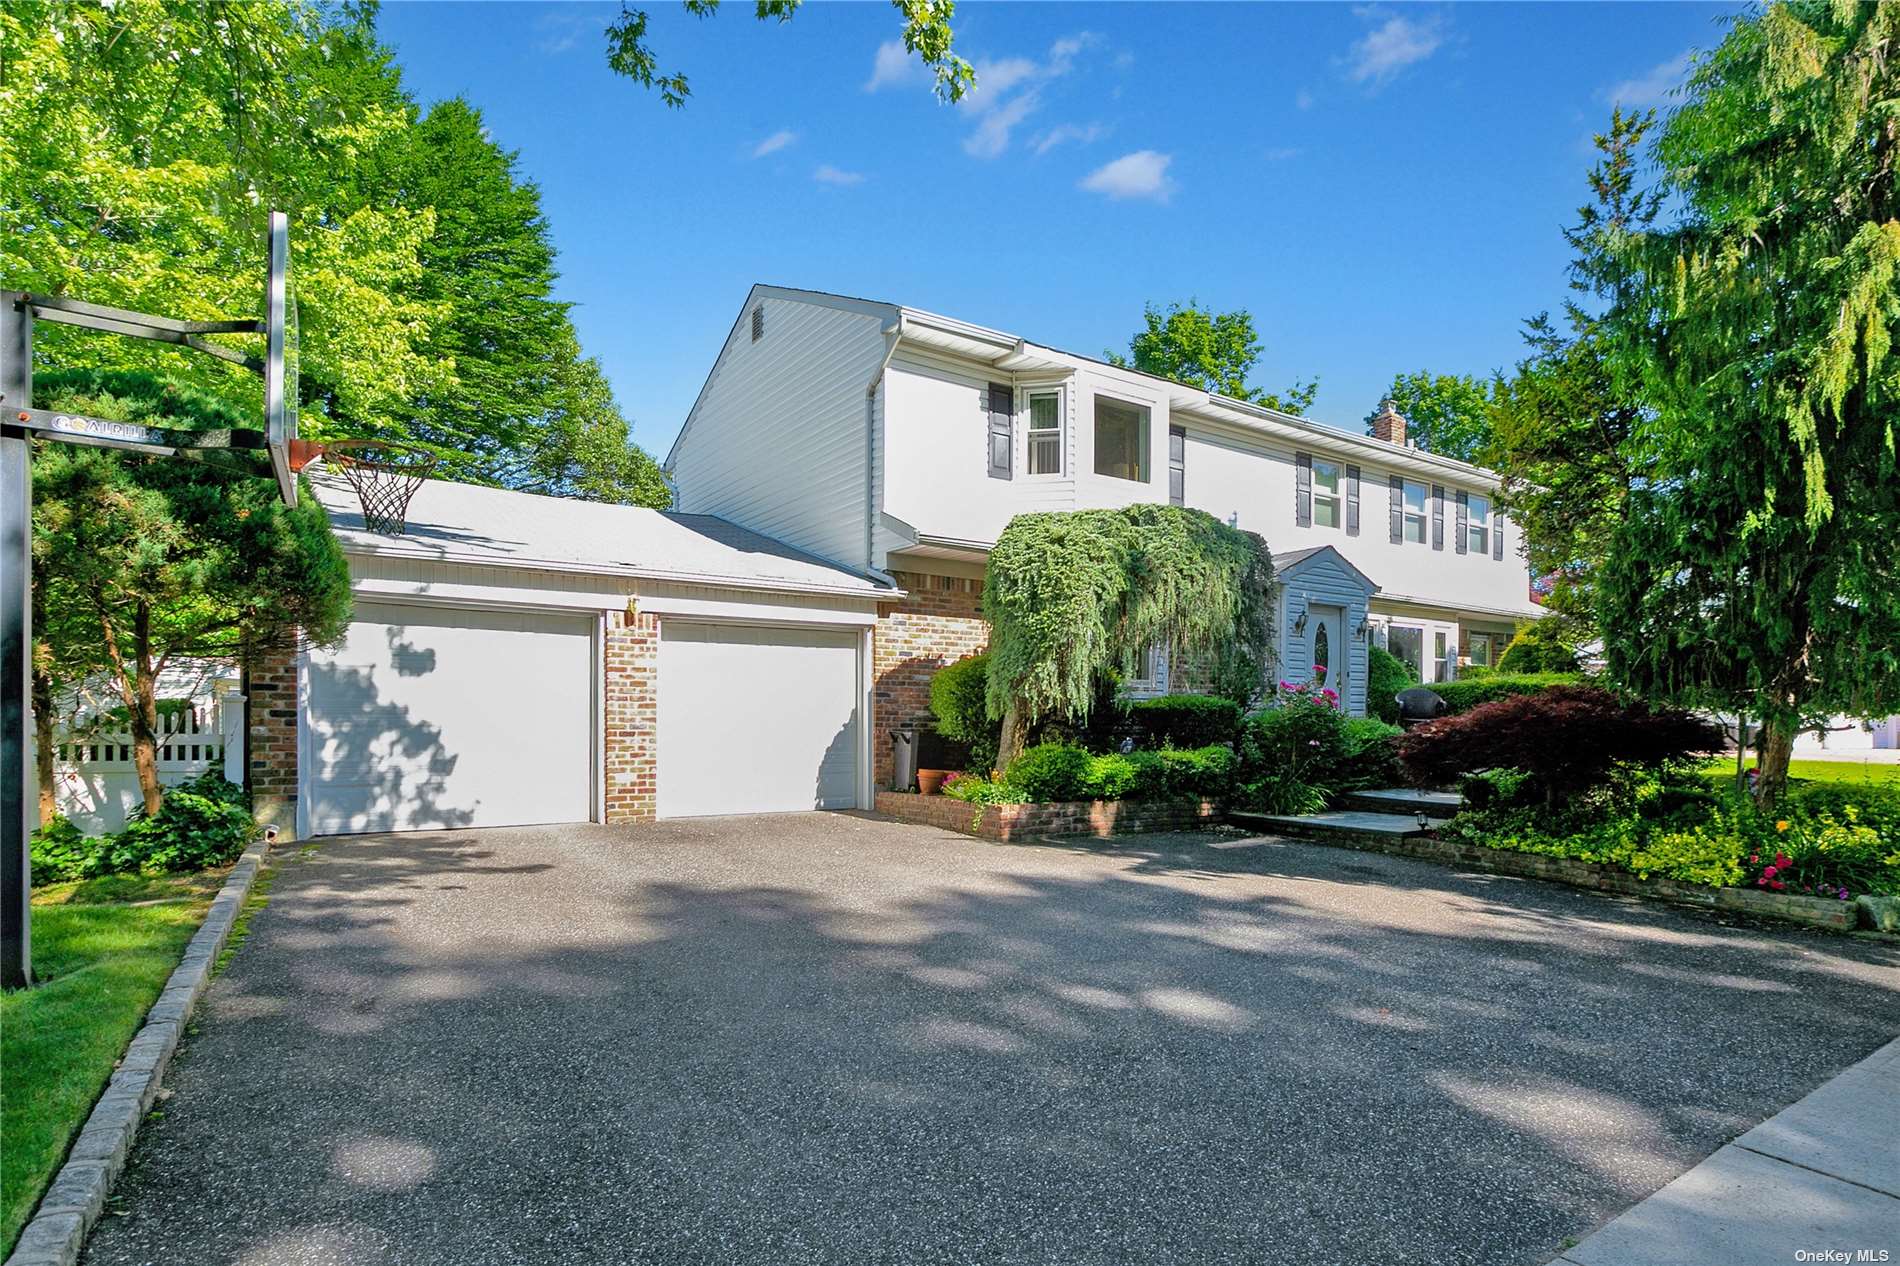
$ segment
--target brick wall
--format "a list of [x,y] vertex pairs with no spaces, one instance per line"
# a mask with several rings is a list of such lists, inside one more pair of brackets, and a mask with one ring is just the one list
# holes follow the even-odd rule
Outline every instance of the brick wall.
[[929,713],[929,680],[939,668],[987,647],[990,628],[979,612],[983,580],[921,573],[896,572],[893,579],[908,592],[903,600],[879,603],[873,666],[875,717],[873,740],[875,784],[888,787],[892,774],[892,751],[889,727]]
[[1104,839],[1111,835],[1189,830],[1217,824],[1221,819],[1219,808],[1210,802],[1138,801],[1085,801],[983,806],[980,815],[977,806],[947,797],[880,791],[876,795],[876,810],[894,818],[1003,841],[1035,837],[1089,835]]
[[657,690],[659,623],[656,616],[635,611],[631,609],[608,618],[604,651],[604,720],[605,816],[608,823],[650,821],[655,817],[657,777]]
[[255,817],[261,824],[278,826],[281,838],[292,838],[296,835],[298,699],[298,656],[290,650],[260,653],[246,668],[248,727],[246,761]]

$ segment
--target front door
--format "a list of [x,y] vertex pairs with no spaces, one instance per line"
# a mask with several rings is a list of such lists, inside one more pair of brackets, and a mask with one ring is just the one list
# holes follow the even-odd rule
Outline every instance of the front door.
[[1322,685],[1333,690],[1343,700],[1346,695],[1347,648],[1344,637],[1345,611],[1341,606],[1315,604],[1311,609],[1314,631],[1312,636],[1313,676]]

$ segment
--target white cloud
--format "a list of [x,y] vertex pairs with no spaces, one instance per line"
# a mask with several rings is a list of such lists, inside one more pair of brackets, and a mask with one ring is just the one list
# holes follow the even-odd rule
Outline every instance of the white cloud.
[[868,92],[891,86],[900,86],[913,82],[921,82],[926,78],[921,63],[913,59],[900,39],[880,43],[875,56],[872,76],[863,87]]
[[1666,105],[1675,89],[1679,88],[1686,78],[1693,61],[1693,51],[1686,51],[1678,56],[1655,66],[1645,74],[1615,85],[1604,94],[1610,103],[1636,109],[1644,109]]
[[976,88],[959,103],[964,114],[975,121],[974,129],[964,141],[964,150],[975,158],[993,159],[1008,151],[1016,128],[1042,107],[1042,86],[1071,74],[1081,53],[1101,40],[1093,33],[1083,32],[1055,40],[1044,60],[1019,57],[976,61]]
[[970,156],[986,159],[997,158],[1008,150],[1013,129],[1038,108],[1040,103],[1038,91],[1031,89],[1019,94],[1000,106],[983,114],[975,129],[964,141],[963,148]]
[[1262,156],[1269,162],[1285,161],[1297,157],[1302,153],[1301,149],[1294,147],[1278,147],[1265,150]]
[[830,164],[822,164],[813,171],[813,179],[820,183],[838,186],[854,186],[863,182],[865,178],[864,173],[844,170]]
[[1302,111],[1310,110],[1315,105],[1315,98],[1309,90],[1302,88],[1297,93],[1295,99],[1296,108]]
[[791,130],[780,130],[758,142],[750,152],[753,158],[761,158],[784,149],[793,144],[798,138],[798,134]]
[[1062,145],[1072,143],[1086,145],[1094,142],[1106,134],[1108,129],[1100,123],[1092,123],[1087,125],[1061,124],[1049,129],[1034,138],[1031,143],[1034,153],[1040,156]]
[[1079,187],[1088,191],[1101,193],[1113,199],[1145,198],[1166,203],[1175,188],[1167,173],[1173,156],[1150,150],[1142,150],[1125,155],[1097,169],[1081,181]]
[[[1401,15],[1393,15],[1353,44],[1347,59],[1347,75],[1355,83],[1368,83],[1375,88],[1383,85],[1405,68],[1426,60],[1444,44],[1444,36],[1440,22],[1435,16],[1418,22]],[[1370,10],[1360,10],[1361,17],[1377,16]]]
[[537,34],[535,49],[545,55],[558,55],[573,49],[584,38],[603,29],[598,19],[588,14],[569,11],[544,12],[535,23]]

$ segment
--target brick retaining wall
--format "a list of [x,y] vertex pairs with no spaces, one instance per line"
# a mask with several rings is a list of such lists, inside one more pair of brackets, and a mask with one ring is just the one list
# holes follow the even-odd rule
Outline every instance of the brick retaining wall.
[[1102,838],[1118,834],[1191,830],[1218,824],[1222,813],[1212,802],[1135,801],[1085,801],[982,806],[979,818],[978,806],[951,798],[879,790],[876,796],[876,810],[886,816],[1001,841],[1060,835],[1091,835]]

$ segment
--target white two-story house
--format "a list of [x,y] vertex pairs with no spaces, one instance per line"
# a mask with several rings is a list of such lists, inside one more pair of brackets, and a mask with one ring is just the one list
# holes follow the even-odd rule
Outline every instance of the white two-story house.
[[[875,757],[880,778],[888,771],[887,727],[926,710],[929,675],[988,642],[978,608],[986,555],[1017,513],[1158,502],[1195,507],[1266,538],[1280,579],[1280,676],[1297,682],[1319,667],[1355,713],[1365,710],[1365,647],[1386,646],[1430,681],[1453,676],[1461,663],[1491,663],[1517,624],[1537,615],[1511,525],[1495,510],[1496,474],[1406,445],[1401,417],[1387,409],[1365,437],[925,311],[817,292],[757,285],[748,297],[666,461],[683,512],[718,516],[895,587],[880,609],[874,639]],[[1131,666],[1131,690],[1161,693],[1169,688],[1165,655]]]

